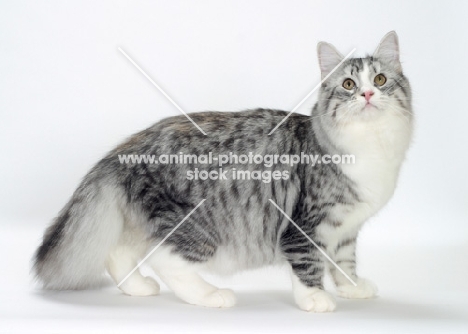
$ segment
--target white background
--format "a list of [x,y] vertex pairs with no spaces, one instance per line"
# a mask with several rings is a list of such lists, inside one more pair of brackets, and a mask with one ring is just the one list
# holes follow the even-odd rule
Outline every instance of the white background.
[[[468,245],[468,159],[466,155],[468,112],[467,103],[468,71],[468,2],[458,1],[166,1],[6,2],[0,2],[0,239],[2,269],[0,273],[0,331],[10,332],[75,331],[126,331],[145,330],[153,332],[221,331],[266,332],[380,332],[384,330],[410,332],[453,332],[468,328]],[[364,228],[359,244],[360,272],[380,285],[380,298],[367,301],[348,301],[339,299],[337,313],[324,315],[308,314],[297,309],[293,303],[286,274],[282,268],[271,268],[227,278],[211,278],[218,284],[240,290],[238,306],[228,310],[212,310],[185,305],[164,288],[160,297],[132,298],[123,296],[113,287],[100,291],[65,293],[43,293],[34,286],[29,275],[29,261],[44,229],[69,198],[80,179],[99,158],[129,135],[165,117],[180,113],[116,50],[120,45],[186,111],[214,110],[229,111],[263,107],[291,110],[320,80],[315,47],[319,40],[331,42],[345,54],[355,47],[357,57],[372,53],[383,35],[394,29],[399,35],[403,67],[412,84],[417,121],[414,141],[403,169],[396,194],[388,206]],[[307,115],[315,100],[315,94],[298,111]]]

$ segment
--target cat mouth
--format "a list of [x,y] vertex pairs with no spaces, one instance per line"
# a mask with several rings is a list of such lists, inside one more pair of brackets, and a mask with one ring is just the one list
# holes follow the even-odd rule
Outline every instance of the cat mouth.
[[364,105],[363,110],[379,109],[376,105],[370,102],[368,102]]

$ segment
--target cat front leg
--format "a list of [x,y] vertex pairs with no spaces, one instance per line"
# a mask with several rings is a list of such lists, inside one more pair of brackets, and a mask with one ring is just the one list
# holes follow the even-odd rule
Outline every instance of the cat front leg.
[[362,299],[371,298],[377,295],[377,288],[374,283],[364,278],[358,277],[356,273],[356,236],[343,238],[337,245],[332,255],[333,259],[338,266],[354,281],[355,285],[333,265],[329,264],[330,273],[336,285],[338,294],[340,297],[354,299]]
[[322,254],[293,226],[283,234],[282,241],[282,248],[291,267],[291,274],[293,293],[296,304],[303,310],[310,312],[330,312],[335,310],[336,306],[335,300],[331,294],[323,290],[323,279],[325,266]]
[[324,312],[331,312],[335,310],[336,306],[336,302],[333,296],[329,293],[319,286],[312,286],[305,282],[301,280],[293,270],[291,275],[293,292],[294,298],[297,305],[304,311],[321,313]]

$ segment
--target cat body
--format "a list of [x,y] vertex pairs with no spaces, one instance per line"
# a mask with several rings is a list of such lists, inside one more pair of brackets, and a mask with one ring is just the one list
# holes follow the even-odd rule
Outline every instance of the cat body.
[[[152,278],[142,276],[138,270],[128,276],[137,263],[151,252],[145,263],[182,299],[189,303],[213,307],[228,307],[236,303],[232,290],[215,288],[198,274],[202,271],[226,274],[278,263],[288,263],[291,269],[294,297],[300,308],[309,311],[322,312],[334,310],[336,305],[332,296],[323,289],[323,275],[329,270],[341,296],[349,298],[370,298],[376,294],[376,288],[371,282],[356,276],[355,257],[356,238],[363,223],[381,209],[392,196],[411,136],[412,122],[411,95],[408,81],[401,71],[397,36],[393,31],[385,36],[373,57],[347,59],[332,73],[344,58],[331,44],[320,43],[318,49],[322,77],[330,75],[323,83],[312,116],[289,114],[285,111],[260,109],[241,112],[208,112],[189,115],[208,135],[204,135],[184,116],[170,117],[133,136],[104,157],[86,176],[68,203],[45,234],[35,258],[35,272],[47,289],[80,289],[96,285],[106,269],[125,294],[142,296],[158,294],[160,285]],[[153,163],[122,163],[119,157],[131,155],[161,156],[181,153],[195,155],[248,154],[262,156],[289,155],[354,156],[354,163],[276,164],[272,166],[234,161],[223,165],[186,163],[171,164]],[[239,171],[271,173],[279,169],[283,178],[269,181],[231,178]],[[188,175],[197,168],[229,175],[226,179],[189,179]],[[319,250],[326,253],[348,276],[343,275]],[[270,134],[271,130],[286,118],[284,122]]]

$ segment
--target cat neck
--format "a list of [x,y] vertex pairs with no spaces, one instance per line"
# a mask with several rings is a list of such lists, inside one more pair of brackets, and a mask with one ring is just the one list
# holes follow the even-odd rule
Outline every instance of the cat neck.
[[393,194],[401,165],[403,161],[411,139],[412,129],[411,119],[389,112],[376,119],[363,122],[353,122],[326,132],[317,128],[318,137],[328,154],[350,155],[354,157],[354,163],[339,165],[344,174],[354,182],[362,200],[369,203],[376,209],[381,207]]
[[400,165],[404,158],[410,142],[412,133],[412,125],[409,119],[389,112],[375,120],[371,120],[363,122],[355,122],[344,125],[342,129],[335,128],[331,136],[331,142],[341,151],[345,153],[355,155],[356,161],[360,158],[364,162],[379,161],[383,162],[391,167]]

